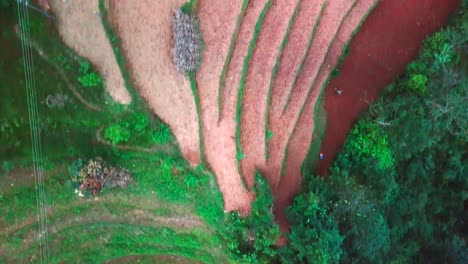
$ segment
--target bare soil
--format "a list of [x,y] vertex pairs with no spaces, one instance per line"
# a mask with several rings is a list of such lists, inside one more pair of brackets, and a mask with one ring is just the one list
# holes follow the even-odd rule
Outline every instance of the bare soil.
[[[351,9],[355,1],[331,1],[327,6],[321,18],[312,44],[301,72],[293,89],[290,103],[283,114],[282,107],[276,107],[270,111],[270,130],[274,133],[269,143],[269,149],[270,153],[268,163],[269,167],[267,173],[271,184],[275,186],[274,193],[283,187],[279,185],[281,177],[281,171],[286,154],[287,143],[293,131],[306,100],[309,96],[314,81],[322,64],[343,20]],[[311,95],[317,97],[320,94],[316,92]],[[277,200],[281,198],[276,195]]]
[[[359,32],[350,44],[350,53],[340,67],[340,75],[332,80],[325,90],[324,106],[327,113],[326,133],[322,142],[321,151],[324,155],[324,159],[318,162],[318,174],[327,175],[330,166],[343,145],[347,134],[363,110],[368,107],[368,102],[372,102],[377,99],[380,93],[394,78],[402,73],[409,62],[415,59],[422,42],[428,35],[438,30],[446,24],[451,13],[455,10],[461,1],[415,0],[405,1],[381,1],[365,22]],[[335,88],[343,90],[343,94],[338,96],[335,92]]]
[[122,50],[126,56],[128,68],[132,75],[136,88],[157,115],[170,126],[180,146],[183,155],[193,166],[200,163],[198,118],[195,105],[195,101],[191,90],[188,78],[177,71],[172,59],[172,20],[174,13],[187,0],[164,0],[158,1],[143,0],[139,1],[109,1],[109,15],[121,40]]
[[241,120],[241,133],[242,151],[246,156],[241,161],[242,174],[247,184],[248,188],[252,188],[254,183],[254,175],[256,167],[265,167],[265,117],[267,109],[267,100],[272,71],[275,65],[278,53],[284,36],[288,28],[289,22],[299,1],[282,0],[274,1],[264,19],[249,66],[249,70],[246,78],[245,89],[242,108],[243,108]]
[[[200,1],[199,13],[201,30],[205,40],[206,47],[201,67],[197,75],[203,119],[203,130],[207,162],[216,175],[220,189],[223,194],[225,211],[231,211],[236,210],[245,215],[250,212],[250,205],[254,196],[244,188],[243,181],[237,167],[235,133],[237,124],[235,120],[238,91],[240,78],[244,61],[254,30],[257,19],[267,0],[250,2],[245,13],[230,63],[226,75],[226,83],[224,91],[221,118],[218,123],[217,93],[219,89],[218,81],[221,74],[223,64],[229,48],[231,35],[234,30],[237,16],[241,11],[241,1],[222,2],[214,1]],[[219,25],[215,30],[212,26]],[[217,35],[222,36],[217,39]]]
[[[89,60],[97,69],[103,78],[105,85],[107,91],[115,101],[125,105],[131,103],[131,97],[125,86],[124,80],[121,73],[111,46],[104,30],[99,10],[98,0],[75,0],[71,1],[59,0],[50,0],[48,2],[58,21],[58,29],[61,37],[65,43],[79,54]],[[41,2],[47,3],[46,0]]]
[[317,100],[326,81],[335,67],[341,54],[344,50],[345,45],[350,41],[354,30],[358,27],[372,7],[378,0],[360,0],[356,5],[344,22],[342,27],[339,30],[336,39],[332,44],[312,88],[312,92],[307,99],[303,110],[300,116],[295,129],[289,140],[285,166],[285,173],[281,180],[276,194],[277,200],[277,220],[284,231],[288,226],[286,218],[283,212],[286,207],[290,205],[295,195],[299,192],[301,180],[301,166],[307,155],[312,140],[321,140],[311,137],[314,130],[314,116]]

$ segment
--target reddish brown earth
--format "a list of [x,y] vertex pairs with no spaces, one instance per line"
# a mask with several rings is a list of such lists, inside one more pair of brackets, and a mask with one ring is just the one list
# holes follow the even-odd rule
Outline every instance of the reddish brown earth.
[[[204,37],[206,48],[201,66],[197,75],[197,81],[202,113],[203,127],[203,138],[206,150],[205,155],[209,165],[217,177],[218,183],[223,196],[225,210],[229,211],[236,210],[245,215],[250,212],[250,206],[253,196],[243,187],[243,180],[237,168],[235,139],[236,123],[235,119],[238,90],[244,59],[247,53],[250,41],[253,36],[255,25],[260,14],[267,1],[251,1],[248,6],[243,19],[226,76],[226,82],[224,90],[221,118],[218,123],[217,93],[219,89],[219,78],[230,43],[230,37],[235,28],[236,19],[241,10],[241,1],[231,1],[231,5],[218,1],[200,1],[200,8],[199,12],[201,32]],[[217,21],[224,21],[219,23],[219,28],[213,28],[212,20]],[[221,34],[222,43],[218,43],[217,34]]]
[[[340,75],[332,80],[326,89],[324,106],[327,113],[327,119],[326,134],[322,142],[321,151],[324,155],[324,159],[319,162],[318,171],[319,175],[328,175],[328,170],[341,148],[349,131],[361,112],[366,109],[368,105],[367,101],[375,101],[383,89],[397,76],[402,73],[409,62],[415,59],[422,42],[428,35],[438,30],[446,24],[451,13],[456,9],[460,2],[459,0],[448,1],[432,0],[410,0],[404,1],[382,0],[366,21],[363,26],[350,45],[350,53],[340,67]],[[339,96],[335,94],[335,88],[343,90],[343,94]]]
[[[330,1],[327,6],[319,22],[318,27],[301,72],[293,89],[290,103],[285,112],[283,113],[281,105],[277,106],[271,108],[270,113],[269,128],[274,133],[269,143],[269,154],[268,165],[270,168],[264,173],[270,181],[270,185],[274,186],[273,192],[279,201],[281,198],[276,195],[278,191],[283,188],[279,185],[281,177],[281,170],[286,151],[287,143],[289,138],[292,134],[294,127],[296,126],[299,115],[312,88],[313,82],[326,56],[327,52],[337,33],[339,28],[346,16],[353,6],[356,1]],[[283,88],[287,90],[288,86]]]
[[254,182],[255,167],[263,167],[265,163],[265,117],[267,109],[267,99],[271,76],[283,38],[288,28],[289,22],[299,1],[282,0],[274,1],[264,19],[249,66],[249,70],[246,78],[243,102],[242,106],[243,108],[241,119],[241,133],[242,151],[246,157],[241,160],[242,175],[244,178],[248,187],[252,189]]
[[276,195],[277,220],[284,232],[287,228],[288,224],[285,215],[283,211],[292,201],[294,197],[299,191],[301,180],[301,166],[308,152],[311,141],[316,139],[312,137],[312,131],[314,131],[314,113],[317,100],[324,84],[334,68],[348,41],[350,41],[353,32],[365,18],[365,17],[378,0],[360,0],[356,5],[344,22],[342,27],[340,27],[336,38],[331,46],[323,64],[322,65],[312,87],[312,92],[307,98],[305,106],[300,116],[296,127],[288,142],[288,153],[286,157],[285,169],[285,173],[280,182]]

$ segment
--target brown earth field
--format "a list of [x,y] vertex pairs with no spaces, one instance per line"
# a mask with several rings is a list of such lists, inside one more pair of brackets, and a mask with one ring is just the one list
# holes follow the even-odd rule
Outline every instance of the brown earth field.
[[109,15],[121,42],[121,48],[127,60],[128,67],[137,90],[148,103],[152,110],[166,123],[170,126],[180,146],[182,153],[191,165],[195,165],[200,162],[198,124],[198,118],[194,98],[187,78],[176,70],[172,60],[172,18],[175,11],[187,1],[183,0],[166,0],[156,1],[142,0],[140,1],[109,1]]
[[[368,103],[376,100],[381,92],[392,80],[403,72],[407,64],[416,58],[423,40],[430,34],[438,30],[447,23],[451,13],[455,11],[460,2],[459,0],[442,1],[438,0],[412,0],[402,1],[382,0],[368,18],[350,44],[350,53],[339,68],[339,77],[332,79],[325,92],[324,105],[327,116],[326,132],[321,145],[321,151],[324,155],[323,160],[319,161],[317,170],[320,175],[327,175],[330,167],[343,145],[349,131],[358,118],[361,112],[368,107]],[[343,94],[338,96],[334,89],[343,89]]]

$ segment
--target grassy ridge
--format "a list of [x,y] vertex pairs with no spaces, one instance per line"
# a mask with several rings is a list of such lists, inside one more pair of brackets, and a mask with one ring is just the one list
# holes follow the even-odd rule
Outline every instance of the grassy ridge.
[[221,73],[219,81],[218,100],[218,122],[222,116],[222,108],[224,89],[225,84],[225,80],[227,72],[237,40],[237,39],[243,19],[249,3],[249,0],[243,0],[240,13],[237,18],[235,30],[231,36],[231,42]]
[[[281,170],[280,179],[281,179],[285,172],[286,165],[286,161],[288,153],[289,146],[291,139],[295,132],[297,128],[298,124],[298,120],[302,114],[305,108],[307,100],[310,96],[312,92],[316,79],[314,79],[308,92],[307,91],[306,100],[304,104],[301,108],[298,117],[295,121],[295,124],[292,132],[288,138],[287,141],[281,166]],[[340,28],[342,27],[344,22],[353,10],[357,3],[355,0],[352,6],[347,12],[340,22],[339,28],[338,29],[333,37],[332,41],[329,47],[328,48],[324,58],[327,58],[328,55],[331,47],[336,38]],[[323,69],[325,59],[323,60],[318,72],[319,72]],[[317,74],[316,78],[319,75]]]
[[278,68],[279,68],[283,51],[287,44],[289,40],[290,31],[301,8],[302,0],[298,0],[294,11],[288,23],[287,29],[284,36],[278,52],[275,64],[272,70],[268,91],[267,100],[267,107],[265,115],[265,119],[264,124],[265,128],[265,146],[264,144],[265,152],[265,159],[268,160],[269,155],[268,151],[269,147],[268,143],[272,136],[272,132],[269,129],[269,112],[272,93],[274,81],[277,74]]
[[202,116],[200,103],[200,99],[198,93],[197,84],[196,80],[195,73],[191,72],[192,73],[188,73],[188,75],[190,83],[191,90],[194,98],[196,110],[198,118],[198,125],[199,143],[200,161],[202,166],[206,166],[205,154],[205,150],[203,136],[203,129]]
[[317,30],[324,11],[326,7],[328,2],[324,2],[326,3],[323,3],[320,11],[318,16],[316,20],[311,34],[308,40],[306,51],[302,58],[298,68],[296,71],[292,85],[289,88],[288,94],[282,111],[284,113],[289,103],[294,88],[296,83],[299,76],[302,71],[303,66],[309,53],[312,44]]
[[[334,74],[330,74],[324,83],[321,88],[321,91],[314,110],[314,129],[312,137],[312,141],[310,145],[308,153],[302,165],[301,171],[303,175],[309,172],[315,172],[316,170],[318,160],[317,159],[320,151],[321,145],[322,140],[325,135],[326,129],[326,112],[324,108],[324,93],[326,88],[329,84],[331,80],[334,76]],[[359,31],[364,23],[375,8],[380,2],[380,0],[375,0],[374,3],[368,11],[364,16],[357,27],[352,33],[350,38],[345,44],[343,51],[340,55],[334,70],[335,76],[338,70],[344,60],[349,53],[349,46],[352,40]]]
[[236,131],[235,138],[236,142],[237,158],[236,157],[238,171],[241,176],[245,188],[245,183],[240,166],[240,161],[244,156],[242,151],[241,136],[241,119],[242,113],[243,97],[245,86],[246,79],[250,62],[255,48],[256,42],[260,32],[262,25],[264,19],[266,15],[273,3],[273,0],[268,0],[260,14],[258,19],[256,23],[254,33],[249,45],[248,51],[246,56],[245,56],[242,70],[240,84],[238,92],[236,108]]

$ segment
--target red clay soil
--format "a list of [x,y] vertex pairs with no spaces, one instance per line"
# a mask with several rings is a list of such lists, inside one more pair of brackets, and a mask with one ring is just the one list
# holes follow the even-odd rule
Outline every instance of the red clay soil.
[[313,82],[316,77],[337,32],[344,19],[353,6],[355,0],[351,1],[330,1],[325,10],[321,18],[312,44],[308,52],[307,57],[295,86],[292,92],[291,101],[285,113],[282,113],[282,107],[274,107],[270,112],[270,116],[269,129],[273,132],[273,136],[270,140],[269,145],[269,154],[268,164],[270,168],[268,168],[267,177],[274,188],[273,192],[276,196],[276,189],[282,187],[278,186],[281,176],[281,169],[286,152],[286,148],[289,137],[292,135],[293,130],[297,123],[298,118],[312,87]]
[[[235,139],[236,124],[235,117],[239,83],[245,57],[254,32],[256,22],[267,0],[250,2],[244,15],[227,73],[223,99],[222,117],[218,123],[217,93],[219,88],[219,80],[224,62],[230,43],[230,37],[234,30],[237,17],[241,11],[241,1],[231,1],[231,5],[223,1],[212,1],[200,1],[200,9],[198,13],[200,20],[200,25],[206,47],[203,57],[203,62],[197,76],[197,80],[202,113],[204,141],[207,161],[217,178],[220,189],[223,194],[224,206],[226,211],[240,211],[244,216],[250,212],[250,205],[254,195],[248,192],[243,185],[243,181],[237,167],[236,154],[237,153]],[[218,21],[219,28],[213,28],[212,20]],[[217,35],[223,36],[219,39]]]
[[[415,59],[422,42],[427,35],[439,30],[441,26],[446,24],[451,13],[456,9],[460,2],[459,0],[448,1],[434,0],[410,0],[404,1],[382,0],[369,17],[350,45],[350,53],[340,67],[340,75],[332,80],[326,90],[324,106],[327,113],[327,121],[326,134],[322,142],[321,151],[324,155],[324,159],[319,162],[318,171],[319,175],[328,175],[328,170],[344,143],[345,138],[362,111],[368,107],[367,100],[371,102],[376,100],[381,92],[394,78],[402,73],[409,62]],[[336,95],[335,89],[344,90],[342,95]]]
[[286,160],[285,173],[281,179],[279,187],[276,191],[276,213],[277,221],[282,229],[282,231],[286,231],[288,227],[287,220],[283,210],[291,203],[294,197],[299,191],[301,180],[301,166],[308,153],[309,147],[312,140],[312,131],[314,131],[314,112],[317,100],[324,84],[334,68],[347,43],[350,39],[354,30],[358,27],[373,6],[379,0],[359,0],[356,5],[344,22],[342,27],[339,30],[336,38],[331,46],[318,75],[314,82],[311,95],[307,99],[306,103],[298,121],[297,126],[290,138]]
[[265,117],[267,109],[267,100],[272,70],[276,63],[276,59],[284,36],[288,28],[289,22],[299,2],[296,0],[292,1],[288,0],[279,0],[273,2],[263,21],[262,25],[249,66],[249,70],[246,78],[243,102],[243,107],[241,119],[241,133],[242,151],[246,157],[241,160],[242,175],[249,189],[253,187],[255,168],[265,166]]

